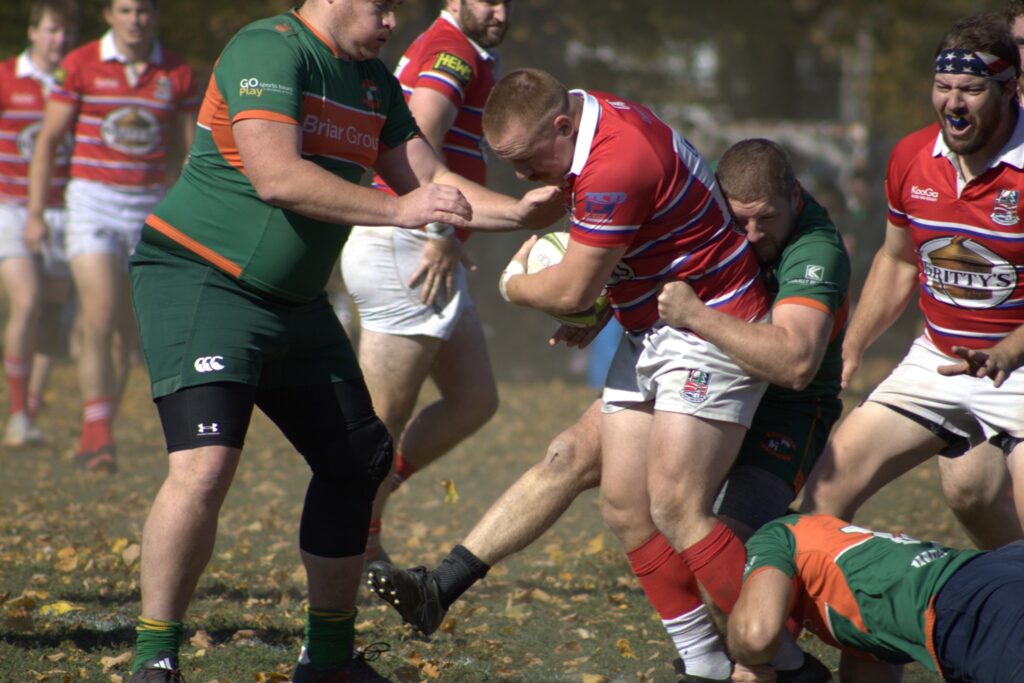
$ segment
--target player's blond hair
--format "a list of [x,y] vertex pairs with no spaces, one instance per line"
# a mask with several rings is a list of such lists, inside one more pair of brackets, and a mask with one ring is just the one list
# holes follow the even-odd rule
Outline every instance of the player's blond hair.
[[789,155],[784,148],[772,141],[760,138],[742,140],[729,148],[722,156],[717,166],[716,173],[722,192],[731,200],[747,203],[778,197],[788,198],[793,192],[797,182]]
[[569,108],[568,91],[559,81],[546,72],[536,69],[519,69],[508,74],[495,85],[486,101],[482,122],[484,133],[489,138],[497,137],[504,133],[512,123],[519,123],[530,135],[560,114],[567,113]]

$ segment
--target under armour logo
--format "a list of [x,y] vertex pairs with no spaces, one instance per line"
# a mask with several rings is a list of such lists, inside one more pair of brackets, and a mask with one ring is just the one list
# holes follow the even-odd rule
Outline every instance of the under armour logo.
[[199,423],[197,426],[197,435],[219,434],[219,423],[212,423],[208,425],[207,424]]
[[194,365],[195,370],[200,373],[221,371],[226,368],[223,362],[223,356],[216,356],[200,357],[195,360]]

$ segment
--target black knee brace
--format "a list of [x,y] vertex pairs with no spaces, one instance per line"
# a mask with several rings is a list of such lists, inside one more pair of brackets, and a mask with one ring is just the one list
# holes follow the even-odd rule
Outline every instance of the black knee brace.
[[343,439],[326,444],[323,452],[315,454],[304,454],[313,472],[306,496],[300,529],[300,546],[305,552],[324,557],[347,557],[362,554],[365,549],[372,504],[379,485],[387,475],[393,459],[393,442],[383,423],[375,416],[355,426]]

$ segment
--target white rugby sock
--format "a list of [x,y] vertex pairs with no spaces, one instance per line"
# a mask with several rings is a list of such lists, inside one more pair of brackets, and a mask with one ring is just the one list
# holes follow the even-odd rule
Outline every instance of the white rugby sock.
[[692,611],[662,622],[673,642],[685,666],[686,673],[707,678],[728,680],[731,676],[732,664],[726,655],[723,645],[703,604]]

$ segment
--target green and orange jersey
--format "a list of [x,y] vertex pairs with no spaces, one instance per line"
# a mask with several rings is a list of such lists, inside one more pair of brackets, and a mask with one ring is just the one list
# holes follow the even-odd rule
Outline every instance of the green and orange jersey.
[[768,289],[775,297],[773,306],[792,304],[807,306],[826,313],[833,318],[833,331],[817,374],[806,388],[799,391],[772,385],[768,388],[764,400],[792,401],[821,396],[834,397],[839,394],[842,364],[841,347],[849,312],[848,290],[851,270],[849,257],[839,232],[824,208],[808,192],[802,192],[803,208],[798,218],[798,224],[775,263],[765,269]]
[[941,588],[958,569],[978,555],[981,551],[951,549],[898,534],[874,532],[826,515],[793,515],[767,523],[748,540],[744,580],[773,566],[793,579],[791,615],[825,642],[856,653],[866,653],[885,661],[904,663],[915,660],[938,672],[931,636],[934,623],[933,601]]
[[293,12],[248,24],[229,42],[215,65],[199,115],[195,143],[180,179],[150,217],[142,240],[172,253],[210,263],[258,291],[289,302],[306,303],[322,292],[350,227],[320,221],[261,201],[249,180],[232,132],[232,124],[252,118],[297,126],[301,133],[301,157],[354,184],[384,151],[399,146],[419,132],[398,83],[380,60],[351,61],[344,58],[333,43]]

